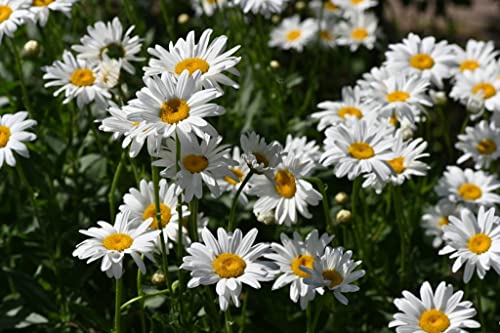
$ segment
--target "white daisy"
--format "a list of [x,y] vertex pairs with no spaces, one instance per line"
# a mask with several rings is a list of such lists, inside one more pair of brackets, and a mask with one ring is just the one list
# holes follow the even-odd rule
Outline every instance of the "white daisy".
[[462,207],[445,199],[441,200],[435,205],[426,209],[425,213],[422,217],[421,225],[425,230],[425,235],[433,237],[432,246],[436,248],[440,247],[443,242],[443,227],[449,224],[449,217],[452,215],[457,216],[462,208]]
[[172,136],[176,133],[183,133],[187,135],[193,133],[200,137],[208,133],[214,136],[218,133],[204,118],[223,114],[225,111],[223,107],[209,102],[223,94],[213,88],[201,90],[197,86],[197,81],[200,77],[201,72],[191,75],[186,71],[179,76],[178,81],[169,73],[164,73],[160,76],[144,77],[145,87],[136,93],[137,98],[129,101],[125,109],[129,112],[128,119],[132,121],[145,121],[149,127],[155,129],[158,134],[166,138]]
[[107,276],[117,279],[121,278],[123,271],[123,260],[125,255],[129,254],[144,275],[146,268],[140,255],[145,255],[149,260],[155,261],[151,253],[155,247],[155,240],[158,235],[159,231],[147,231],[152,220],[147,220],[138,226],[134,227],[128,223],[129,213],[128,211],[117,214],[114,225],[102,221],[96,222],[100,227],[92,227],[87,230],[80,230],[79,232],[92,238],[83,241],[78,244],[72,255],[82,260],[88,259],[87,264],[102,258],[101,267],[101,271],[106,272]]
[[395,157],[391,149],[394,143],[393,129],[388,124],[372,121],[369,123],[365,120],[351,117],[348,121],[337,126],[328,128],[325,133],[326,137],[324,141],[325,147],[325,151],[321,158],[321,163],[326,167],[334,165],[334,174],[339,178],[346,176],[351,180],[364,173],[374,172],[379,179],[385,182],[393,172],[387,161]]
[[286,142],[284,150],[284,154],[288,156],[293,156],[299,159],[301,164],[302,164],[306,167],[304,171],[304,176],[309,176],[316,168],[320,167],[319,161],[321,156],[321,151],[315,140],[308,141],[308,139],[306,136],[298,137],[294,137],[290,134],[287,134]]
[[79,0],[32,0],[32,4],[29,10],[33,15],[33,19],[35,23],[38,22],[42,27],[46,25],[51,11],[57,11],[61,12],[69,18],[71,15],[72,6]]
[[460,218],[452,216],[450,218],[450,224],[443,227],[444,234],[443,237],[446,243],[445,247],[439,251],[440,256],[450,254],[450,259],[456,259],[451,269],[455,273],[465,264],[463,279],[466,284],[470,281],[475,270],[479,278],[483,279],[486,273],[491,267],[500,275],[500,217],[495,216],[495,208],[491,208],[487,211],[483,206],[481,206],[476,217],[473,212],[466,208],[461,211]]
[[330,20],[336,18],[341,17],[342,13],[342,8],[338,4],[338,0],[329,0],[325,1],[321,0],[313,0],[309,2],[309,7],[314,14],[317,19],[321,17],[326,20]]
[[376,42],[378,21],[375,15],[370,13],[363,14],[362,13],[352,16],[346,21],[339,23],[338,28],[338,36],[337,41],[338,45],[344,45],[349,46],[351,51],[355,51],[362,45],[371,50]]
[[355,13],[363,12],[370,8],[374,7],[378,4],[378,0],[335,0],[335,3],[339,6],[346,11]]
[[319,24],[319,30],[317,33],[319,34],[319,38],[322,46],[329,48],[333,48],[337,45],[337,41],[339,36],[336,25],[333,21],[322,20]]
[[244,237],[241,231],[237,228],[232,234],[228,234],[223,228],[217,230],[218,238],[217,240],[206,227],[202,232],[203,243],[195,242],[186,250],[190,255],[183,258],[182,268],[191,272],[191,278],[188,283],[188,287],[192,288],[202,285],[216,284],[216,291],[219,296],[219,304],[222,311],[227,311],[231,299],[236,307],[240,306],[239,296],[242,290],[242,285],[246,284],[256,289],[260,288],[260,281],[267,281],[273,278],[265,264],[258,260],[268,249],[269,245],[262,243],[254,244],[258,232],[255,228],[249,231]]
[[396,327],[396,333],[467,333],[467,328],[476,328],[481,327],[479,323],[471,318],[475,316],[476,312],[471,301],[462,301],[463,291],[458,291],[454,293],[452,285],[447,285],[444,281],[439,284],[435,292],[427,281],[422,284],[420,291],[420,299],[407,290],[403,291],[404,298],[398,298],[394,300],[394,304],[401,312],[394,314],[394,320],[389,323],[389,328]]
[[25,23],[27,19],[32,19],[31,13],[27,10],[28,4],[25,0],[0,0],[0,44],[4,35],[12,38],[14,33],[19,26]]
[[274,13],[277,14],[282,12],[284,8],[288,1],[289,0],[234,0],[234,4],[240,4],[244,12],[247,13],[251,12],[254,14],[261,14],[267,16]]
[[464,203],[470,206],[478,205],[485,206],[491,206],[500,203],[500,196],[493,192],[500,187],[500,183],[494,175],[490,175],[482,171],[475,171],[468,169],[463,170],[456,166],[448,166],[446,170],[436,186],[436,193],[442,198],[446,198],[452,202],[457,203]]
[[304,279],[305,285],[310,285],[314,288],[324,288],[333,292],[336,299],[344,305],[348,305],[348,299],[342,294],[345,293],[359,291],[359,287],[351,283],[365,275],[365,270],[360,270],[354,271],[361,263],[361,261],[354,261],[351,259],[352,255],[352,251],[344,251],[343,247],[333,248],[327,247],[323,255],[317,257],[311,267],[303,266],[301,269],[310,276]]
[[[250,171],[249,167],[245,161],[241,156],[239,147],[235,146],[232,150],[232,158],[237,164],[234,166],[230,167],[230,171],[234,174],[235,178],[227,177],[227,176],[223,178],[218,180],[218,183],[223,192],[231,192],[233,196],[237,194],[236,193],[240,188],[243,181]],[[245,207],[248,205],[247,193],[250,185],[247,183],[240,193],[238,199],[241,205]]]
[[325,248],[332,240],[334,236],[330,236],[325,233],[319,237],[318,230],[315,229],[306,236],[305,240],[295,231],[292,239],[282,232],[280,236],[281,244],[277,243],[271,243],[271,249],[275,252],[263,255],[268,259],[272,260],[279,266],[279,270],[282,274],[277,278],[272,287],[272,291],[278,289],[290,284],[290,299],[296,304],[300,299],[300,305],[302,309],[306,308],[309,301],[313,300],[316,292],[323,294],[324,290],[321,288],[315,288],[304,283],[304,278],[311,276],[300,267],[312,268],[316,258],[323,255]]
[[491,162],[498,159],[500,156],[500,128],[493,122],[483,120],[473,127],[465,127],[465,134],[459,134],[458,136],[459,142],[456,143],[455,147],[464,153],[457,161],[458,165],[472,158],[474,160],[476,169],[489,168]]
[[356,83],[360,88],[362,95],[368,97],[372,95],[372,91],[373,89],[372,85],[377,85],[382,83],[386,80],[390,78],[393,74],[384,66],[379,67],[373,67],[370,71],[363,74],[361,79],[359,79]]
[[269,44],[270,47],[278,47],[285,50],[292,49],[292,48],[302,53],[304,46],[314,38],[318,29],[318,23],[313,19],[307,19],[301,22],[299,16],[297,15],[284,19],[279,26],[274,28],[271,32]]
[[200,16],[204,14],[208,16],[212,16],[218,8],[223,8],[228,5],[228,4],[227,0],[191,0],[191,4],[195,11],[196,15]]
[[234,88],[239,88],[238,84],[223,73],[226,72],[236,75],[240,75],[238,71],[235,67],[242,58],[233,56],[240,46],[237,46],[225,52],[224,53],[227,41],[227,36],[219,36],[209,43],[210,36],[212,33],[212,29],[207,29],[202,34],[198,44],[195,43],[195,37],[194,30],[188,33],[186,40],[179,38],[175,44],[170,42],[168,51],[158,44],[153,48],[149,48],[148,52],[152,57],[149,62],[149,66],[144,68],[146,76],[161,74],[167,72],[179,77],[186,70],[190,75],[200,70],[201,74],[199,84],[205,88],[215,88],[222,92],[221,84],[230,86]]
[[455,44],[455,55],[456,69],[457,75],[466,71],[473,71],[479,68],[485,68],[495,62],[495,59],[499,52],[495,50],[495,47],[493,41],[478,41],[471,39],[467,41],[465,50]]
[[136,36],[131,37],[134,26],[130,27],[125,33],[118,17],[116,17],[110,22],[105,22],[99,21],[93,26],[87,28],[87,34],[80,39],[81,45],[73,45],[72,49],[79,53],[77,58],[83,59],[92,64],[98,63],[103,60],[105,56],[113,59],[120,60],[124,70],[131,74],[135,74],[135,69],[131,62],[141,61],[145,60],[137,55],[141,51],[142,39]]
[[230,170],[230,166],[235,165],[234,161],[225,157],[229,152],[229,147],[226,145],[220,145],[222,137],[210,137],[207,133],[200,141],[195,137],[188,137],[179,133],[180,146],[181,150],[179,164],[178,162],[179,172],[176,171],[176,145],[173,139],[167,140],[166,148],[160,151],[160,159],[154,162],[154,165],[165,167],[161,174],[164,177],[171,179],[175,177],[177,183],[184,191],[184,198],[185,202],[189,202],[195,197],[199,199],[203,196],[203,183],[205,183],[212,194],[216,197],[220,196],[221,190],[216,180],[226,177],[237,180],[235,174]]
[[52,66],[46,66],[41,69],[46,72],[43,77],[47,82],[44,87],[62,86],[54,92],[54,96],[58,96],[62,91],[66,95],[63,103],[66,104],[76,98],[78,108],[82,108],[95,100],[99,108],[106,108],[111,95],[104,83],[98,80],[98,67],[90,64],[82,60],[76,59],[71,52],[65,50],[62,57],[62,61],[55,61]]
[[253,132],[247,133],[240,135],[240,144],[243,152],[241,156],[242,158],[247,164],[249,168],[254,170],[258,173],[272,172],[273,169],[277,167],[282,160],[283,148],[276,140],[267,145],[265,138]]
[[453,47],[444,40],[436,43],[435,37],[430,36],[422,39],[416,34],[410,33],[401,43],[389,45],[390,51],[386,51],[386,66],[394,73],[398,73],[406,72],[412,74],[417,74],[430,80],[434,85],[440,89],[443,87],[443,79],[447,78],[451,76],[451,67],[454,64],[455,58]]
[[29,152],[26,146],[23,142],[28,141],[32,141],[36,139],[36,135],[32,133],[24,131],[38,124],[35,120],[27,119],[28,113],[23,111],[12,114],[6,114],[0,115],[0,170],[4,163],[4,160],[7,165],[13,167],[17,164],[13,152],[15,152],[24,157],[29,159]]

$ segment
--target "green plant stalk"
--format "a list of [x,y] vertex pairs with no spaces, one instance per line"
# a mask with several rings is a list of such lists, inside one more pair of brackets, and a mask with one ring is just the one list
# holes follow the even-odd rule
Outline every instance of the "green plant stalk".
[[[139,300],[139,313],[141,328],[141,332],[143,333],[147,333],[145,317],[144,304],[144,299]],[[144,296],[144,292],[142,286],[142,273],[140,269],[137,269],[137,279],[136,277],[137,283],[137,291],[138,297],[142,297]],[[144,258],[144,254],[142,257]]]
[[[177,209],[179,225],[178,231],[177,254],[178,258],[180,259],[182,258],[183,250],[183,241],[182,243],[183,235],[182,224],[183,220],[182,207],[182,193],[178,195],[177,205],[176,209]],[[179,166],[181,155],[181,146],[179,138],[176,131],[175,137],[176,141],[176,172],[177,174],[180,170],[180,166]]]
[[170,40],[175,40],[175,36],[173,28],[170,20],[169,17],[173,17],[174,16],[169,16],[166,3],[168,1],[166,0],[160,0],[160,9],[163,19],[165,22],[166,27]]
[[26,188],[28,190],[29,196],[33,210],[33,212],[38,223],[40,224],[40,217],[38,207],[33,189],[26,177],[24,171],[20,162],[16,162],[16,170],[21,181],[21,182]]
[[121,331],[121,304],[123,289],[123,282],[122,278],[120,278],[115,280],[115,310],[114,323],[114,327],[113,332],[116,333],[120,333]]
[[400,249],[401,253],[400,258],[401,279],[403,283],[403,286],[405,286],[407,281],[407,264],[409,243],[409,239],[405,216],[404,215],[403,208],[401,200],[401,194],[394,185],[392,189],[392,191],[396,221],[399,229],[400,239]]
[[[189,224],[190,230],[190,237],[193,242],[197,242],[198,240],[198,223],[197,225],[198,217],[198,209],[199,203],[197,198],[193,198],[193,199],[190,204],[190,226]],[[182,228],[182,223],[180,223],[178,228]]]
[[244,296],[243,302],[240,319],[240,324],[239,333],[244,333],[245,322],[247,305],[249,296],[249,292],[246,292]]
[[353,182],[352,186],[351,199],[352,226],[357,246],[360,252],[360,256],[364,259],[364,243],[361,239],[362,236],[360,227],[360,223],[363,223],[359,217],[357,209],[357,202],[360,198],[359,197],[359,192],[361,187],[361,183],[362,179],[358,176]]
[[[316,332],[316,327],[322,310],[324,303],[324,298],[328,296],[329,295],[322,295],[324,296],[319,296],[318,303],[318,304],[315,310],[314,316],[312,320],[311,326],[309,332]],[[328,292],[328,291],[329,290],[325,291]]]
[[110,213],[110,218],[113,223],[115,219],[115,193],[122,170],[126,154],[126,151],[124,151],[121,156],[120,162],[119,163],[115,171],[115,173],[112,182],[111,188],[108,194],[109,207]]
[[334,226],[331,219],[328,199],[326,191],[327,189],[321,179],[316,177],[305,177],[304,180],[315,183],[319,190],[322,196],[322,202],[326,223],[326,228],[328,233],[333,233],[334,231]]
[[129,306],[136,302],[140,302],[145,300],[148,298],[171,293],[169,289],[165,289],[154,293],[146,294],[142,295],[144,296],[139,296],[131,299],[121,305],[120,310],[122,311],[126,309]]
[[482,281],[477,278],[476,279],[476,287],[477,285],[476,294],[476,300],[477,312],[479,313],[479,317],[481,326],[481,333],[486,333],[486,325],[487,321],[486,321],[482,307],[482,303],[481,298],[483,291],[482,285]]
[[230,308],[229,308],[224,311],[225,323],[225,327],[226,333],[232,333],[232,319],[230,311]]
[[29,114],[31,119],[35,119],[32,106],[30,101],[26,83],[22,69],[22,63],[20,55],[17,48],[14,43],[9,37],[4,39],[14,58],[15,65],[15,69],[17,73],[21,87],[23,103]]
[[254,169],[251,169],[242,182],[235,195],[233,198],[231,206],[228,224],[228,231],[233,231],[233,229],[237,226],[236,219],[236,208],[238,203],[238,199],[242,191],[254,173]]

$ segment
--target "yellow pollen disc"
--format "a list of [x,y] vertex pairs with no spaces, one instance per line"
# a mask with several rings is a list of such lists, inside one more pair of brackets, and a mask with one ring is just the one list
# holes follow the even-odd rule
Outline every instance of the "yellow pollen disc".
[[398,122],[398,118],[396,112],[394,112],[392,117],[389,118],[389,122],[390,124],[395,126]]
[[119,251],[120,252],[131,247],[133,240],[129,235],[121,233],[116,233],[108,236],[103,239],[103,245],[106,249],[111,250]]
[[238,183],[242,181],[244,174],[244,173],[241,169],[237,168],[232,168],[231,170],[235,176],[240,180],[238,181],[234,180],[234,179],[227,176],[224,176],[224,180],[230,184],[234,186],[238,184]]
[[392,92],[387,94],[386,97],[387,101],[391,103],[396,102],[405,102],[409,97],[410,99],[410,94],[404,91],[394,91]]
[[327,11],[334,12],[338,10],[339,8],[330,1],[327,1],[324,6],[324,9]]
[[281,169],[276,172],[274,179],[276,183],[275,188],[276,192],[281,196],[285,198],[291,198],[295,196],[296,190],[296,182],[295,178],[291,172],[285,169]]
[[257,152],[252,152],[252,153],[255,157],[258,163],[263,165],[263,166],[267,168],[269,166],[269,162],[267,158],[264,155]]
[[464,183],[459,187],[458,191],[460,196],[464,198],[466,200],[475,200],[481,197],[482,196],[482,192],[480,188],[476,185],[471,183]]
[[424,70],[432,68],[434,66],[434,62],[433,58],[429,55],[425,53],[419,53],[414,55],[413,55],[410,60],[410,64],[411,66],[420,70]]
[[198,173],[204,170],[208,165],[208,160],[205,156],[201,155],[197,155],[191,154],[183,158],[183,164],[186,169],[192,173]]
[[353,157],[360,160],[364,159],[368,159],[374,156],[374,151],[372,147],[368,144],[363,142],[357,142],[352,144],[351,144],[348,149],[349,154]]
[[338,110],[338,114],[341,118],[345,119],[346,116],[354,116],[358,118],[359,119],[361,119],[363,116],[362,112],[358,108],[349,106],[344,106],[346,107],[342,107]]
[[246,262],[239,256],[235,254],[229,253],[223,253],[218,256],[215,259],[212,263],[212,265],[216,273],[222,278],[232,278],[241,276],[244,272],[246,267]]
[[467,70],[472,71],[473,71],[481,66],[480,65],[477,61],[473,60],[464,60],[460,65],[460,71],[462,72]]
[[477,144],[476,148],[478,152],[482,154],[489,155],[495,152],[497,148],[497,146],[495,142],[489,139],[483,139]]
[[299,30],[291,30],[291,31],[287,33],[286,38],[289,41],[293,41],[297,39],[301,36],[301,31]]
[[443,312],[439,310],[435,309],[431,309],[423,312],[420,317],[419,321],[419,325],[424,332],[429,333],[440,333],[445,331],[450,325],[450,321],[447,315]]
[[10,6],[4,5],[0,5],[0,23],[4,22],[5,21],[9,18],[13,11]]
[[138,126],[139,124],[139,122],[135,121],[136,122],[132,122],[133,127],[134,126]]
[[294,274],[300,277],[305,278],[309,277],[310,275],[311,274],[305,272],[300,269],[300,265],[308,268],[311,269],[313,268],[313,264],[315,261],[314,257],[313,257],[309,255],[299,255],[299,256],[293,259],[291,264],[291,268]]
[[[154,203],[152,203],[144,210],[143,215],[143,220],[147,220],[149,218],[153,218],[153,221],[150,226],[151,227],[155,229],[159,229],[158,221],[156,215],[156,207]],[[161,222],[163,227],[165,227],[169,222],[171,218],[171,208],[163,203],[160,203]]]
[[334,288],[334,287],[339,285],[343,282],[343,278],[339,273],[334,270],[325,270],[322,274],[322,275],[325,280],[329,280],[331,281],[328,287],[330,288]]
[[1,125],[0,126],[0,148],[2,148],[6,146],[8,142],[11,135],[11,131],[10,131],[9,127],[8,127]]
[[361,40],[365,39],[368,35],[368,31],[366,29],[362,28],[355,28],[357,29],[353,29],[351,33],[351,38],[357,40]]
[[332,40],[333,39],[331,34],[330,33],[330,32],[323,30],[318,34],[320,34],[320,38],[325,41],[327,41],[327,42]]
[[90,86],[94,84],[95,78],[92,70],[85,68],[79,68],[81,69],[76,69],[71,75],[70,80],[73,85],[81,87],[86,86]]
[[475,95],[481,93],[484,99],[488,99],[496,95],[497,92],[495,87],[492,84],[484,82],[483,83],[479,83],[474,86],[472,90]]
[[448,216],[442,216],[439,220],[438,225],[441,227],[445,225],[448,225],[449,223],[449,221]]
[[406,169],[404,165],[404,158],[405,157],[401,156],[394,159],[387,161],[387,162],[391,167],[394,171],[395,173],[400,174]]
[[192,74],[198,70],[200,70],[203,74],[207,72],[208,71],[210,66],[209,66],[208,62],[203,59],[199,58],[188,58],[181,61],[176,65],[175,69],[175,73],[179,75],[185,70],[188,70],[190,74]]
[[35,6],[39,6],[39,7],[51,5],[50,4],[55,1],[53,0],[33,0],[32,5]]
[[359,5],[359,4],[363,3],[364,0],[351,0],[351,3],[355,5]]
[[492,241],[490,237],[487,235],[483,233],[479,233],[469,238],[468,247],[470,251],[479,255],[487,251],[488,251],[491,246]]
[[165,102],[161,105],[160,112],[160,116],[161,120],[165,123],[171,124],[175,124],[185,119],[189,116],[190,107],[184,99],[173,98]]

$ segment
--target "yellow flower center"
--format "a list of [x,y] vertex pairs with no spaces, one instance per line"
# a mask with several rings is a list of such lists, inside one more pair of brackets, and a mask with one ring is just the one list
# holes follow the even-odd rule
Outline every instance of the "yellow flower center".
[[318,34],[320,34],[320,38],[325,41],[327,41],[327,42],[332,40],[333,39],[331,33],[327,31],[323,30]]
[[447,315],[441,311],[436,309],[431,309],[423,312],[420,317],[419,322],[419,326],[427,333],[440,333],[445,331],[450,325],[450,321]]
[[121,233],[117,233],[109,235],[103,239],[103,245],[106,249],[111,250],[119,251],[120,252],[131,247],[133,240],[129,235]]
[[175,124],[185,119],[189,116],[190,107],[184,99],[174,98],[164,102],[161,106],[160,111],[160,116],[161,120],[165,123],[171,124]]
[[330,288],[334,288],[334,287],[339,285],[343,282],[343,278],[339,273],[334,270],[325,270],[322,274],[322,275],[325,280],[329,280],[331,281],[328,287]]
[[466,200],[475,200],[481,197],[482,196],[482,192],[480,188],[476,185],[471,183],[464,183],[459,187],[458,191],[460,196],[464,198]]
[[346,107],[342,107],[338,110],[338,114],[341,118],[345,119],[346,116],[354,116],[358,118],[359,119],[361,119],[363,116],[362,112],[358,108],[349,106],[344,106]]
[[460,65],[460,71],[462,72],[467,70],[472,71],[473,71],[481,66],[480,65],[477,61],[473,60],[464,60]]
[[255,157],[258,163],[263,165],[266,169],[269,165],[269,162],[267,158],[262,154],[257,152],[252,152],[252,153]]
[[297,39],[301,36],[301,31],[299,30],[292,30],[287,33],[286,38],[289,41],[293,41]]
[[425,53],[419,53],[414,55],[413,55],[410,60],[410,64],[411,66],[420,70],[425,70],[433,67],[434,66],[434,62],[433,58],[429,55]]
[[293,259],[291,264],[291,268],[294,274],[300,277],[305,278],[309,277],[310,275],[311,274],[305,272],[300,269],[300,265],[308,268],[311,269],[313,268],[313,264],[315,261],[314,257],[313,257],[309,255],[299,255],[299,256]]
[[204,170],[208,165],[208,160],[205,156],[201,155],[197,155],[191,154],[183,158],[183,163],[185,168],[192,173],[198,173]]
[[79,68],[81,69],[76,69],[71,75],[70,80],[73,85],[81,87],[86,86],[91,86],[95,82],[95,78],[92,70],[87,68]]
[[362,28],[356,28],[352,30],[351,34],[351,38],[355,40],[361,40],[365,39],[368,35],[368,31],[366,29]]
[[185,70],[188,70],[190,74],[192,74],[198,70],[200,70],[203,74],[207,72],[208,71],[210,66],[209,66],[208,62],[203,59],[199,58],[188,58],[181,61],[176,65],[175,69],[175,73],[179,75]]
[[216,257],[216,259],[211,263],[216,273],[222,278],[232,278],[241,276],[244,272],[246,267],[246,262],[239,256],[235,254],[229,253],[223,253]]
[[448,216],[442,216],[439,220],[438,225],[441,227],[445,225],[448,225],[449,223],[449,221]]
[[338,10],[340,8],[338,7],[330,1],[327,1],[324,6],[324,9],[327,11],[334,12]]
[[475,95],[481,93],[484,99],[488,99],[496,95],[497,92],[495,87],[491,84],[489,83],[483,82],[475,85],[472,90]]
[[11,131],[10,131],[9,127],[8,127],[1,125],[0,126],[0,148],[2,148],[6,146],[8,142],[11,135]]
[[487,235],[483,233],[478,233],[471,237],[470,238],[468,242],[468,247],[470,251],[479,255],[487,251],[491,246],[492,241],[490,237]]
[[489,139],[483,139],[477,144],[476,148],[478,152],[482,154],[489,155],[496,151],[497,147],[496,143],[493,141]]
[[398,118],[396,112],[394,112],[392,117],[389,118],[389,123],[394,126],[398,123]]
[[391,167],[394,171],[395,173],[400,174],[405,171],[404,161],[404,157],[403,156],[399,156],[401,157],[398,157],[388,161],[387,162]]
[[[159,229],[158,221],[156,215],[156,207],[154,203],[152,203],[144,210],[143,215],[143,220],[147,220],[149,218],[153,218],[153,221],[150,226],[151,227],[155,229]],[[163,227],[165,227],[169,222],[171,218],[171,208],[163,203],[160,203],[161,222]]]
[[351,144],[348,149],[349,154],[353,157],[359,160],[366,159],[368,159],[374,156],[374,151],[372,147],[368,144],[363,142],[357,142],[352,144]]
[[386,97],[387,101],[391,103],[396,102],[405,102],[409,97],[410,99],[410,94],[404,91],[394,91],[386,95]]
[[13,11],[10,6],[4,5],[0,5],[0,23],[4,22],[5,21],[9,18]]
[[50,4],[55,1],[53,0],[33,0],[32,5],[35,6],[39,6],[39,7],[51,5]]
[[242,181],[244,174],[244,173],[241,169],[237,168],[232,168],[231,170],[235,176],[239,179],[239,181],[233,180],[235,179],[228,177],[230,176],[224,176],[224,180],[230,184],[234,186],[235,186],[240,182]]
[[364,0],[351,0],[351,3],[355,5],[357,5],[361,4]]
[[295,195],[296,191],[296,181],[294,176],[289,170],[285,169],[281,169],[276,172],[274,179],[276,183],[275,188],[276,192],[281,196],[285,198],[291,198]]

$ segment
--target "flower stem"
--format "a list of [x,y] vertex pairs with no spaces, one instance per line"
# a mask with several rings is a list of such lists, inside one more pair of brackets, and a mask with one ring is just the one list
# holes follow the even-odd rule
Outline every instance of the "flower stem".
[[[189,227],[190,233],[190,237],[193,242],[197,242],[198,240],[198,227],[197,223],[198,217],[198,205],[199,203],[197,198],[193,198],[193,199],[190,204],[190,223]],[[178,228],[182,228],[182,223],[180,223]]]
[[[147,333],[145,317],[144,304],[144,299],[139,300],[139,314],[141,326],[141,332],[143,333]],[[136,276],[137,284],[137,291],[138,297],[142,297],[144,296],[144,292],[142,286],[142,273],[140,269],[137,269],[137,278]]]
[[123,288],[123,282],[122,278],[120,278],[115,280],[115,309],[114,324],[114,328],[113,332],[116,333],[120,333],[121,331],[121,304]]
[[122,171],[125,158],[126,154],[125,150],[122,154],[120,161],[115,171],[115,173],[112,182],[111,188],[108,194],[109,207],[110,211],[110,218],[112,222],[114,222],[115,216],[115,193],[118,182]]
[[481,331],[482,333],[486,333],[486,321],[484,315],[484,313],[482,307],[482,303],[481,298],[483,291],[481,280],[477,279],[476,280],[476,284],[477,288],[476,293],[477,313],[478,311],[481,327]]
[[38,207],[33,189],[26,177],[24,171],[20,162],[19,162],[17,163],[16,164],[16,170],[21,181],[21,183],[25,186],[28,191],[33,210],[33,212],[38,223],[40,224],[40,217]]
[[131,299],[121,305],[120,310],[122,311],[126,309],[129,306],[136,302],[140,302],[143,301],[148,298],[171,293],[169,289],[165,289],[154,293],[146,294]]
[[241,312],[240,325],[239,333],[244,333],[245,322],[247,305],[249,296],[249,294],[247,291],[244,296],[242,310]]
[[171,22],[170,18],[173,18],[173,16],[168,14],[167,4],[167,0],[160,0],[160,8],[163,19],[165,23],[170,40],[175,40],[175,36]]
[[13,41],[9,37],[4,39],[14,58],[15,64],[15,69],[17,73],[21,87],[22,93],[22,98],[24,106],[28,112],[31,118],[35,118],[33,113],[33,109],[30,101],[25,79],[22,69],[22,64],[19,52]]
[[328,199],[326,192],[327,188],[324,184],[320,178],[314,177],[305,177],[304,180],[315,183],[319,190],[322,196],[322,201],[325,218],[327,232],[329,233],[333,233],[334,226],[331,220],[329,204]]
[[392,191],[396,221],[398,225],[400,237],[400,259],[401,281],[405,287],[407,279],[407,264],[409,243],[409,236],[405,218],[403,210],[403,206],[401,200],[401,195],[399,187],[393,186]]
[[352,225],[356,243],[358,248],[360,252],[360,256],[363,257],[364,252],[364,248],[363,243],[361,240],[362,235],[360,229],[360,223],[364,223],[359,218],[359,213],[357,210],[357,205],[359,198],[359,194],[361,186],[361,178],[357,177],[353,182],[352,190],[351,195],[351,205],[352,221]]
[[224,310],[225,321],[225,325],[226,333],[232,333],[232,326],[231,328],[232,323],[232,319],[229,307],[225,312]]
[[235,228],[236,224],[236,219],[235,219],[237,203],[238,203],[238,199],[242,191],[254,173],[254,169],[251,169],[242,182],[235,195],[233,198],[232,202],[231,207],[228,224],[228,230],[231,231]]

